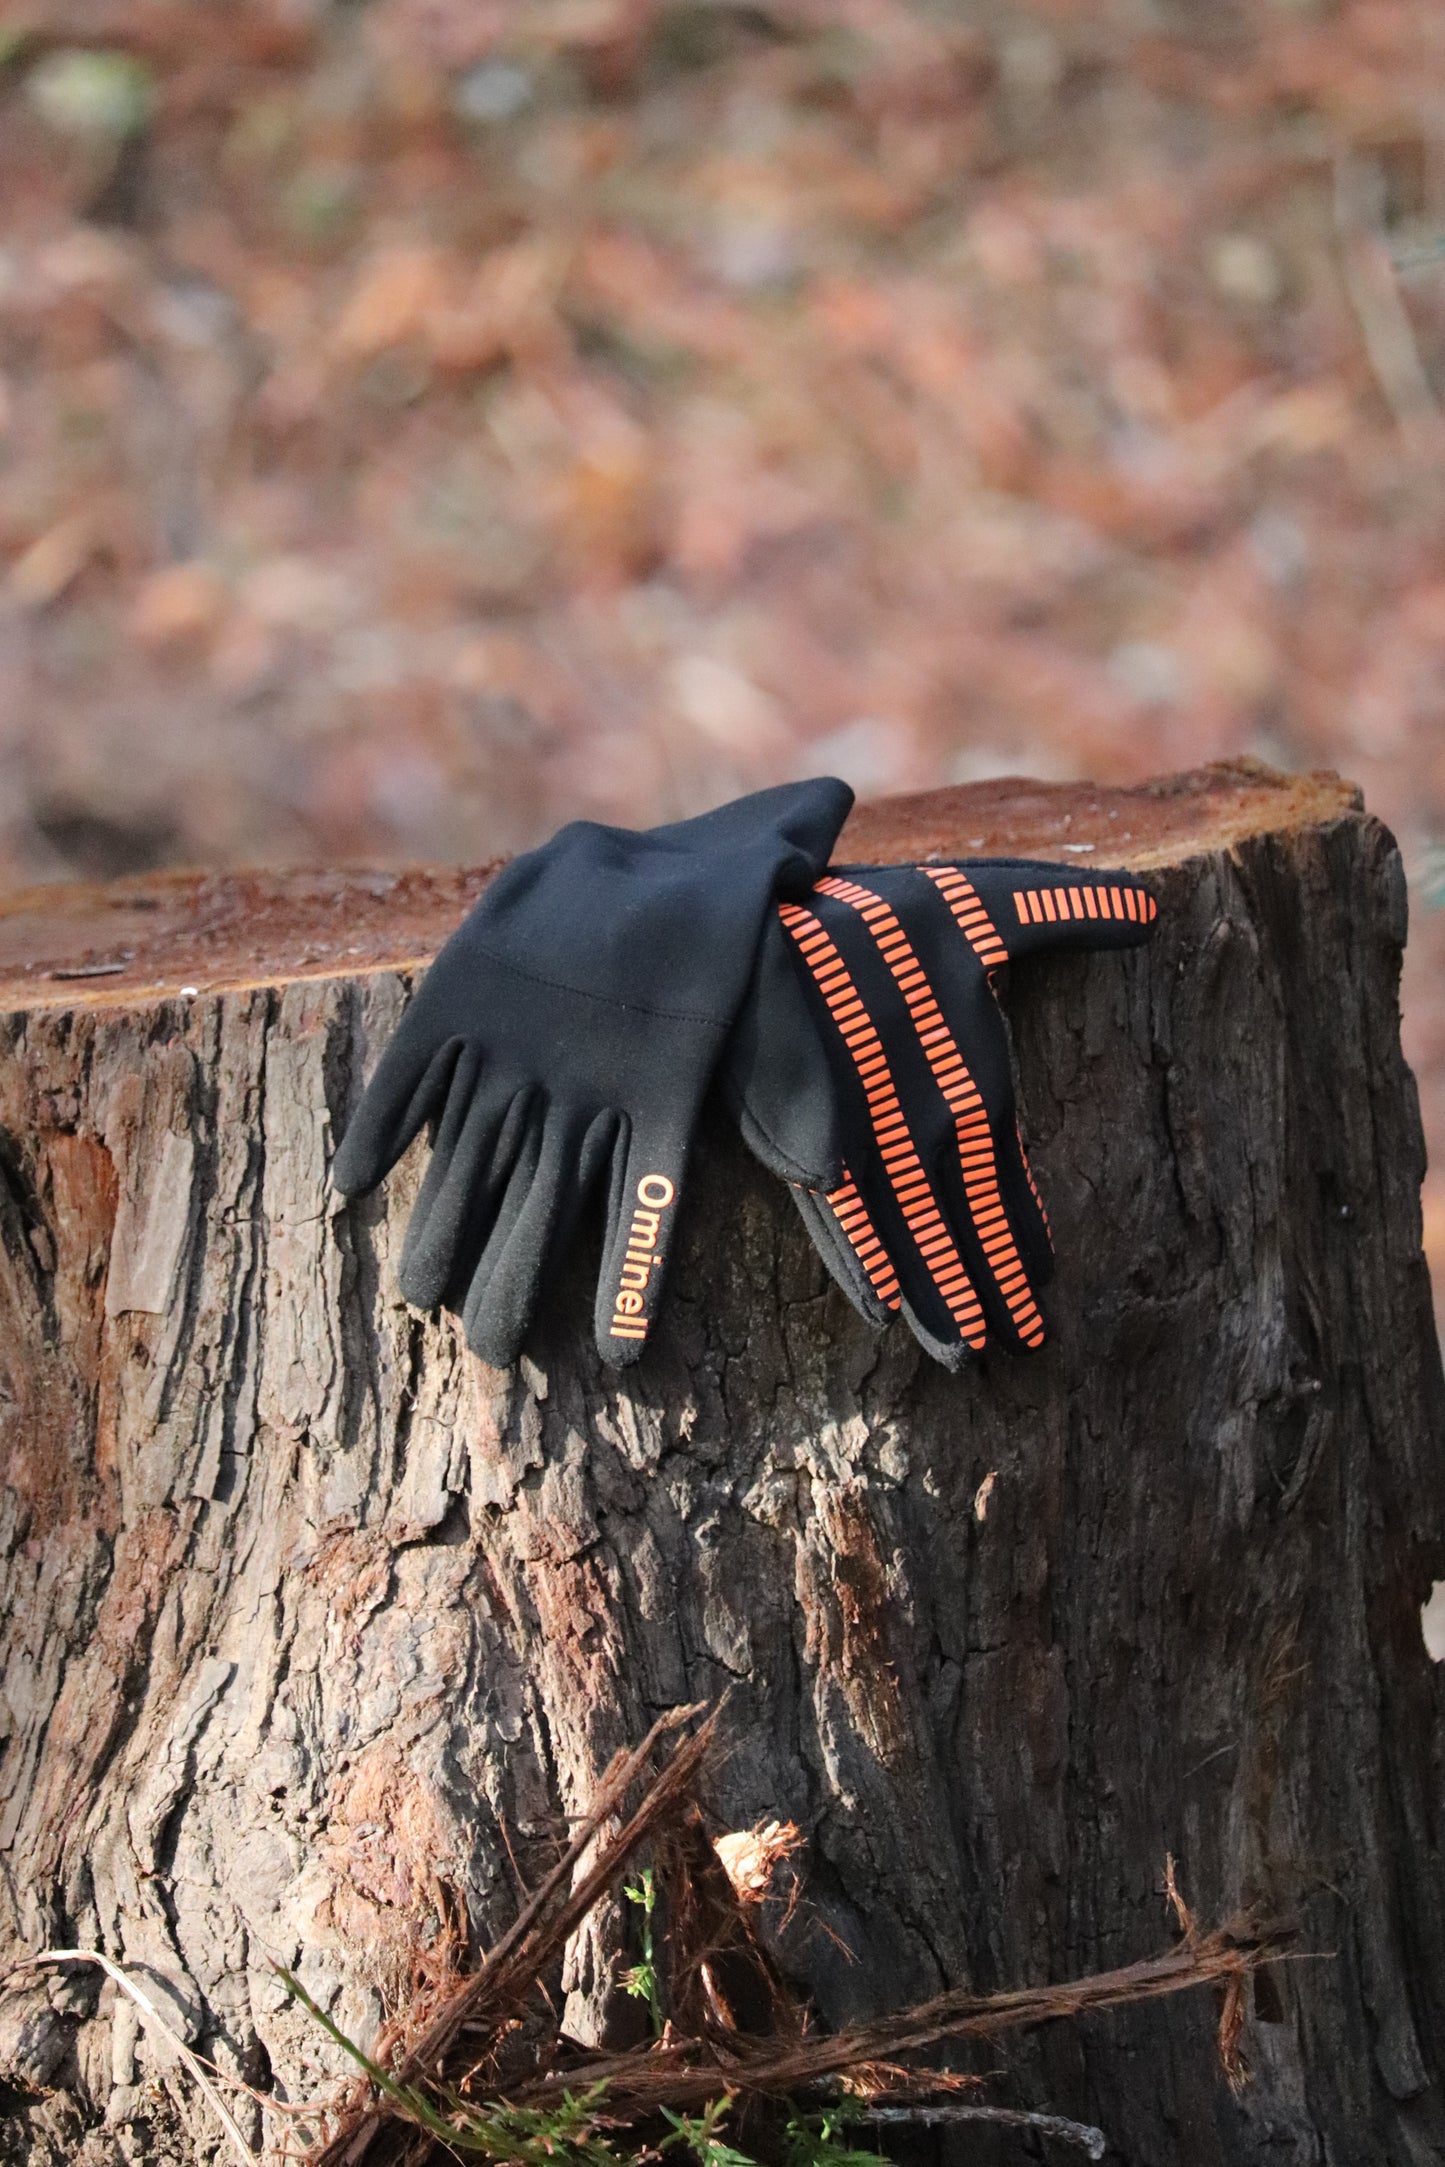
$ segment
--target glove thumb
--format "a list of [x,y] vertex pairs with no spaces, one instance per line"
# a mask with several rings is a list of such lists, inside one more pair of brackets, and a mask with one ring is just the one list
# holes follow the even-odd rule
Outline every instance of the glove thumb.
[[775,910],[768,912],[749,989],[726,1049],[721,1070],[722,1090],[748,1147],[766,1168],[783,1180],[830,1194],[843,1180],[843,1148],[829,1058],[811,1014],[792,944]]

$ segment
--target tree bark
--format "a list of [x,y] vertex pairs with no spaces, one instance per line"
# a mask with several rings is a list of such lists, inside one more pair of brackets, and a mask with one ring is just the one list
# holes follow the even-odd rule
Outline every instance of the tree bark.
[[[1406,895],[1394,843],[1338,782],[1229,767],[1130,792],[998,783],[862,809],[839,849],[847,860],[1010,851],[1157,868],[1160,928],[1144,951],[1017,966],[1010,991],[1024,1125],[1060,1252],[1048,1348],[947,1377],[900,1330],[871,1334],[832,1291],[785,1198],[717,1122],[702,1139],[663,1327],[639,1369],[617,1377],[596,1362],[585,1243],[511,1372],[471,1358],[450,1318],[409,1311],[394,1276],[423,1145],[375,1198],[348,1207],[327,1186],[331,1146],[423,963],[481,885],[482,874],[173,876],[16,897],[0,911],[0,1735],[0,1968],[47,1946],[101,1948],[136,1974],[182,2036],[253,2085],[313,2098],[337,2061],[271,1969],[285,1963],[355,2036],[374,2029],[454,1891],[482,1943],[504,1924],[608,1758],[665,1707],[730,1694],[712,1810],[730,1828],[772,1815],[799,1823],[807,1902],[776,1947],[829,2024],[958,1985],[1036,1984],[1153,1953],[1166,1937],[1165,1855],[1206,1923],[1248,1906],[1297,1922],[1302,1961],[1279,1967],[1246,2032],[1255,2080],[1236,2098],[1218,2076],[1212,2008],[1180,2000],[1057,2028],[1013,2052],[993,2096],[1099,2124],[1134,2167],[1292,2161],[1387,2167],[1445,2160],[1445,1880],[1440,1815],[1445,1669],[1427,1659],[1418,1611],[1445,1568],[1441,1374],[1419,1234],[1423,1142],[1395,1004]],[[0,2001],[0,2158],[187,2161],[217,2136],[209,2110],[93,1970],[14,1974]],[[613,1952],[595,1938],[573,1952],[572,2015],[597,2022]],[[1002,2131],[968,2159],[1023,2157]]]

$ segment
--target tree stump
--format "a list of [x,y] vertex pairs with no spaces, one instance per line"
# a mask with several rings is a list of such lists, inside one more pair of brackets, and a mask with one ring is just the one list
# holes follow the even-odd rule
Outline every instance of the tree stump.
[[[11,897],[0,915],[0,1424],[3,1440],[0,1965],[55,1944],[104,1950],[136,1973],[179,2033],[251,2083],[313,2098],[337,2060],[274,1974],[285,1963],[354,2035],[368,2036],[452,1891],[482,1943],[503,1925],[607,1759],[667,1707],[727,1693],[728,1758],[711,1803],[722,1825],[796,1820],[807,1902],[777,1948],[830,2024],[967,1981],[980,1989],[1047,1982],[1152,1953],[1166,1940],[1165,1855],[1206,1923],[1249,1905],[1297,1922],[1302,1961],[1277,1967],[1246,2028],[1254,2081],[1236,2098],[1218,2074],[1213,2009],[1190,1998],[1058,2027],[1009,2052],[996,2096],[1097,2122],[1134,2167],[1296,2160],[1385,2167],[1445,2160],[1445,1898],[1441,1822],[1445,1669],[1427,1659],[1418,1611],[1445,1567],[1441,1372],[1420,1245],[1421,1132],[1395,1005],[1406,896],[1395,846],[1344,784],[1235,765],[1132,791],[1001,783],[861,808],[840,858],[1013,852],[1156,869],[1161,924],[1144,951],[1016,965],[1010,992],[1025,1130],[1059,1245],[1050,1345],[948,1377],[899,1329],[874,1336],[832,1291],[786,1199],[717,1121],[702,1139],[664,1325],[639,1368],[619,1378],[596,1362],[585,1243],[513,1371],[470,1357],[451,1319],[409,1311],[394,1276],[423,1146],[374,1199],[346,1206],[326,1181],[331,1144],[424,965],[485,874],[170,875]],[[211,2115],[94,1970],[14,1974],[0,2005],[6,2159],[181,2162],[216,2139]],[[574,1951],[573,2016],[599,2021],[610,1951]]]

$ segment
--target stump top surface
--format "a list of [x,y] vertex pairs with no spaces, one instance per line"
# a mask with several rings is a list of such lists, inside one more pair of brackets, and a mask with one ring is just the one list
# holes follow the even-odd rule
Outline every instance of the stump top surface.
[[[496,863],[474,867],[275,869],[159,872],[100,884],[45,884],[0,895],[0,1010],[130,1004],[140,997],[200,993],[425,965],[486,885]],[[1327,823],[1360,808],[1359,792],[1334,774],[1285,775],[1252,761],[1237,760],[1127,788],[1009,778],[861,804],[842,831],[839,863],[898,863],[920,858],[1014,855],[1144,870],[1228,847],[1255,835]]]

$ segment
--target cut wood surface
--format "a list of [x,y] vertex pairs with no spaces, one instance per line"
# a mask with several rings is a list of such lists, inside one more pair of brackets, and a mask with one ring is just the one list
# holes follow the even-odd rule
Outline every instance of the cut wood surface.
[[[0,901],[0,1968],[47,1946],[94,1947],[131,1969],[177,2031],[231,2075],[311,2098],[337,2063],[272,1969],[286,1963],[345,2027],[369,2036],[454,1898],[482,1944],[504,1927],[608,1761],[663,1709],[728,1693],[716,1825],[797,1821],[806,1902],[774,1931],[777,1959],[835,2025],[947,1989],[1038,1986],[1157,1952],[1166,1854],[1203,1919],[1250,1908],[1296,1922],[1301,1960],[1277,1968],[1245,2031],[1255,2080],[1236,2098],[1219,2078],[1211,2008],[1170,2002],[1093,2017],[1010,2050],[993,2096],[1099,2124],[1132,2167],[1297,2160],[1366,2167],[1445,2160],[1444,1668],[1427,1660],[1418,1608],[1445,1567],[1441,1376],[1420,1242],[1421,1131],[1395,1007],[1406,893],[1394,844],[1335,777],[1284,778],[1250,765],[1124,790],[1002,782],[859,808],[838,848],[841,861],[1011,852],[1156,869],[1161,923],[1146,950],[1016,966],[1010,989],[1025,1129],[1060,1251],[1048,1348],[945,1376],[901,1332],[870,1333],[829,1286],[786,1199],[717,1121],[701,1140],[663,1326],[637,1371],[607,1373],[590,1343],[592,1247],[582,1243],[515,1370],[491,1371],[395,1291],[400,1240],[426,1153],[419,1144],[377,1197],[347,1206],[326,1180],[333,1143],[422,966],[482,886],[486,871],[166,875]],[[211,2113],[98,1972],[12,1973],[0,2000],[0,2158],[189,2162]],[[569,2015],[594,2034],[613,2019],[611,1922],[573,1948]],[[1022,2157],[1002,2129],[971,2160]]]
[[[152,873],[103,884],[47,885],[0,894],[0,1008],[109,1005],[190,987],[205,992],[424,966],[481,892],[493,867]],[[1150,868],[1276,829],[1326,821],[1358,805],[1358,794],[1333,774],[1289,776],[1239,760],[1129,789],[1011,779],[858,805],[840,837],[837,862],[906,862],[929,855],[1006,854]]]

